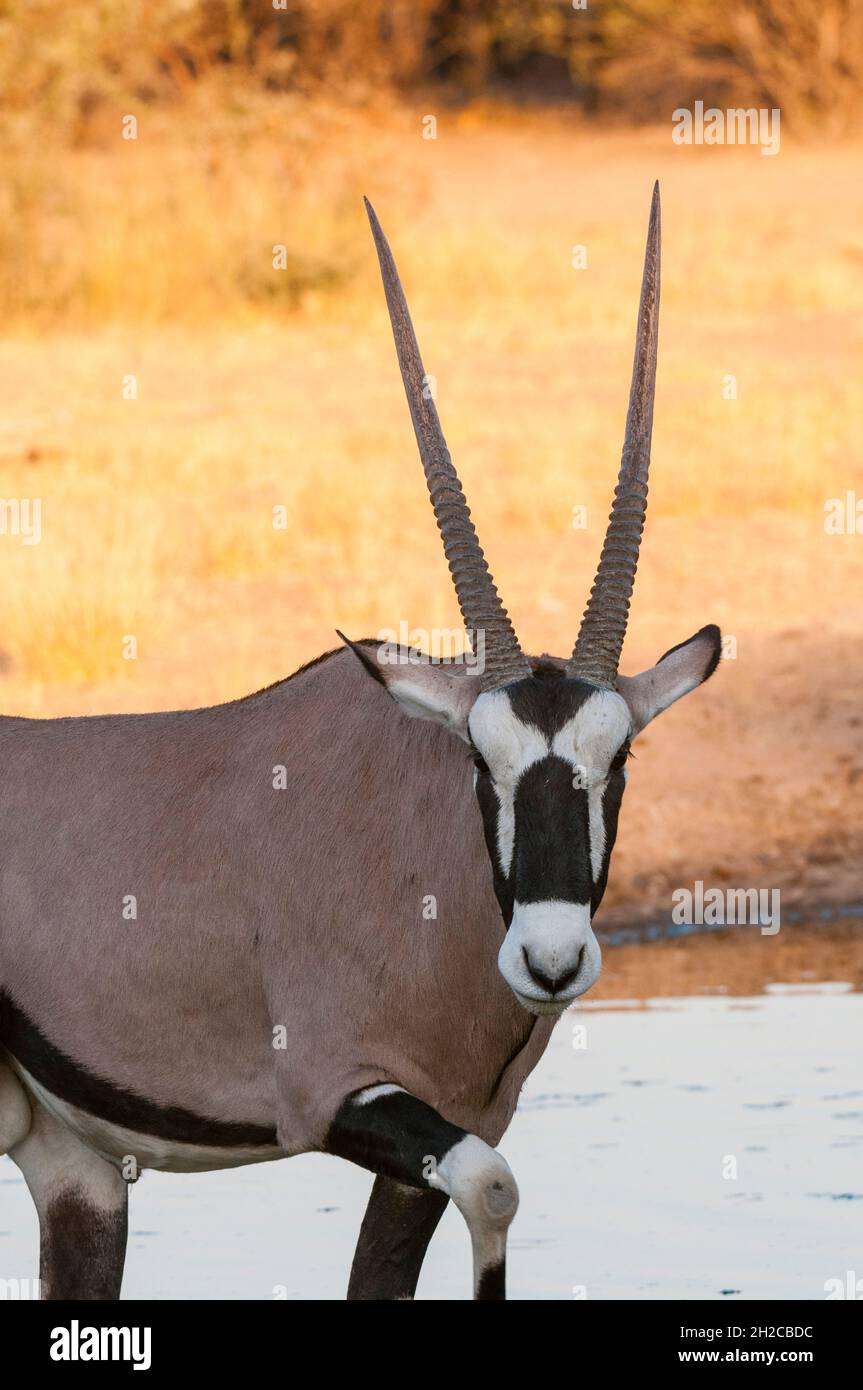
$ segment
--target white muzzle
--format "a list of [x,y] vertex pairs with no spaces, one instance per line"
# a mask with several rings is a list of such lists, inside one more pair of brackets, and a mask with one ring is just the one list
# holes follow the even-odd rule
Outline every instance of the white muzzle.
[[512,921],[500,950],[498,962],[502,976],[524,1008],[535,1014],[559,1014],[574,999],[587,991],[597,980],[601,967],[601,950],[592,929],[589,904],[574,904],[559,900],[515,905]]

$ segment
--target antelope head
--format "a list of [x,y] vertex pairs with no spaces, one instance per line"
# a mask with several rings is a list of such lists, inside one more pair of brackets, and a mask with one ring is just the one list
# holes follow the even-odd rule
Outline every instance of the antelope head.
[[402,666],[377,661],[367,648],[348,644],[409,715],[440,721],[469,744],[475,764],[474,785],[505,930],[497,964],[518,1001],[533,1014],[557,1014],[598,979],[602,957],[591,923],[604,894],[626,779],[625,764],[633,741],[652,719],[711,675],[720,659],[720,630],[711,624],[666,653],[655,666],[631,678],[618,674],[646,511],[657,353],[660,276],[660,202],[657,184],[651,206],[637,328],[633,373],[620,471],[596,576],[571,655],[566,661],[526,658],[495,587],[444,439],[434,402],[425,389],[424,369],[394,259],[373,209],[366,204],[377,249],[398,357],[429,492],[466,629],[483,657],[481,673],[467,677],[443,665]]

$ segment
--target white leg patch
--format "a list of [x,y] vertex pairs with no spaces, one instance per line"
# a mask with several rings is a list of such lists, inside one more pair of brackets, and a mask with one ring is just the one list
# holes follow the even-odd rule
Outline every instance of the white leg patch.
[[469,1134],[452,1147],[440,1162],[429,1183],[448,1194],[464,1216],[471,1236],[474,1260],[474,1279],[476,1286],[483,1272],[500,1264],[505,1258],[507,1232],[518,1206],[518,1189],[509,1166],[500,1154],[476,1136]]
[[401,1093],[405,1093],[404,1088],[394,1084],[384,1083],[366,1088],[353,1097],[353,1105],[366,1105],[386,1095]]

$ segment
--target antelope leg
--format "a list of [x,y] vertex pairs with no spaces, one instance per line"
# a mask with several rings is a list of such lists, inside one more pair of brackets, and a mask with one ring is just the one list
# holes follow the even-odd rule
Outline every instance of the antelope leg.
[[380,1175],[375,1180],[361,1228],[352,1266],[347,1296],[349,1300],[395,1300],[413,1299],[427,1247],[449,1200],[443,1192],[421,1191]]
[[119,1298],[125,1257],[127,1233],[127,1186],[119,1170],[88,1148],[69,1130],[37,1103],[29,1132],[9,1153],[21,1171],[36,1205],[40,1226],[40,1279],[43,1300],[111,1300]]
[[[326,1151],[354,1162],[384,1178],[426,1194],[430,1191],[451,1198],[466,1220],[473,1248],[474,1298],[481,1300],[505,1299],[505,1260],[507,1231],[518,1206],[516,1183],[504,1159],[482,1140],[445,1120],[435,1110],[399,1087],[387,1084],[365,1088],[346,1097],[331,1124],[324,1147]],[[408,1236],[413,1261],[417,1255]]]

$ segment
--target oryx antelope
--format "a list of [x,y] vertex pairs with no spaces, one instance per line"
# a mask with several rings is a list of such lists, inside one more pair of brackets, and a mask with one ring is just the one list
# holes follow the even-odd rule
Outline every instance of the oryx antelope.
[[[445,444],[390,249],[369,207],[398,356],[428,488],[467,631],[484,638],[484,665],[392,660],[377,641],[348,642],[268,689],[214,708],[144,715],[0,721],[0,1146],[22,1170],[40,1217],[42,1290],[47,1298],[111,1298],[119,1295],[126,1240],[128,1180],[147,1167],[194,1172],[321,1150],[349,1159],[376,1174],[351,1273],[349,1298],[412,1297],[427,1244],[450,1197],[465,1217],[472,1243],[475,1297],[503,1298],[506,1236],[519,1199],[509,1167],[494,1149],[563,1009],[597,980],[601,959],[591,922],[604,894],[632,741],[651,719],[714,672],[720,632],[708,625],[635,678],[617,675],[646,509],[657,347],[660,271],[659,189],[651,208],[622,464],[597,573],[572,654],[566,659],[525,656],[492,580]],[[429,893],[437,899],[437,920],[423,921],[422,903]],[[124,921],[121,904],[134,894],[138,919]],[[284,766],[287,792],[273,788],[277,766]]]

